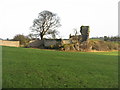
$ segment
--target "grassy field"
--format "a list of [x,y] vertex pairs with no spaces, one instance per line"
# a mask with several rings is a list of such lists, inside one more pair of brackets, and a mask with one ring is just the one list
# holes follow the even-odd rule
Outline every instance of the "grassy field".
[[65,52],[57,51],[43,50],[37,49],[23,48],[7,47],[3,47],[3,88],[113,88],[118,87],[118,53],[116,52]]

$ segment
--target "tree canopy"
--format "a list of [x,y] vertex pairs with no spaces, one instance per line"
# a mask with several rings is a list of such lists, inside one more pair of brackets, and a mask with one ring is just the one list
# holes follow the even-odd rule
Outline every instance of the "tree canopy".
[[41,39],[42,40],[45,35],[50,35],[54,38],[57,37],[55,36],[59,34],[57,33],[59,33],[56,29],[61,26],[60,22],[60,18],[57,16],[58,15],[49,11],[43,10],[45,11],[40,12],[37,19],[34,19],[33,24],[31,27],[33,33],[34,31],[36,35],[37,34]]
[[13,39],[15,41],[20,41],[21,46],[22,45],[26,45],[30,40],[28,37],[20,34],[16,35],[15,35]]

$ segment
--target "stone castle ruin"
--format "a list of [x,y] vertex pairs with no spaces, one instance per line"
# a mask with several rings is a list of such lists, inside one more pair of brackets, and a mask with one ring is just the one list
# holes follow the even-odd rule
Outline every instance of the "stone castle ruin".
[[[89,32],[90,34],[89,27],[90,26],[81,26],[80,29],[80,33],[82,34],[78,35],[71,35],[70,34],[69,39],[48,39],[38,40],[34,40],[30,41],[28,47],[36,48],[47,49],[60,49],[66,51],[74,50],[75,52],[75,50],[80,51],[84,51],[88,46]],[[0,45],[4,46],[8,46],[19,47],[20,45],[19,46],[19,41],[9,41],[1,40],[0,43]]]
[[[89,30],[89,26],[82,26],[81,25],[80,30],[81,35],[71,35],[70,34],[69,39],[45,39],[41,40],[33,41],[29,44],[29,47],[40,48],[49,48],[53,47],[62,48],[62,50],[67,50],[65,51],[72,50],[78,50],[76,51],[82,50],[80,49],[84,47],[83,46],[87,45],[88,39],[89,39],[89,35],[90,31]],[[61,47],[64,46],[66,47]]]
[[89,26],[81,26],[80,29],[80,31],[82,38],[81,42],[86,41],[89,39],[89,32],[90,34]]
[[90,29],[89,31],[89,26],[82,26],[81,25],[80,30],[81,35],[73,35],[72,37],[70,33],[69,39],[71,43],[80,43],[86,41],[88,41],[89,37]]
[[70,43],[76,43],[81,41],[82,40],[82,36],[80,35],[72,35],[72,37],[70,33],[69,39]]
[[82,26],[81,25],[80,30],[81,35],[71,35],[70,33],[69,40],[70,42],[68,46],[67,44],[65,48],[64,46],[64,50],[67,51],[71,50],[84,51],[86,48],[86,50],[90,49],[90,46],[88,44],[89,35],[90,31],[89,26]]
[[[120,45],[109,42],[106,42],[101,40],[99,41],[89,40],[90,28],[89,26],[81,26],[80,29],[80,33],[78,36],[77,34],[73,35],[70,34],[69,37],[69,39],[45,39],[45,38],[42,40],[36,39],[36,40],[34,39],[29,42],[27,46],[24,47],[26,47],[45,49],[53,49],[67,51],[89,51],[93,50],[102,51],[115,50],[119,50],[119,46]],[[19,41],[12,41],[4,40],[0,40],[0,46],[7,46],[18,47],[22,47],[22,44],[21,46]]]

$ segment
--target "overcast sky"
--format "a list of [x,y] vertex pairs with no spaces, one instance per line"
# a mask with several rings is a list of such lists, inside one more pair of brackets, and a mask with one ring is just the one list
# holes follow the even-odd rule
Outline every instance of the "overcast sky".
[[69,36],[69,34],[73,34],[73,28],[77,28],[78,32],[80,30],[80,26],[83,25],[89,25],[90,27],[90,37],[103,36],[107,35],[108,36],[114,36],[118,34],[118,1],[120,0],[1,0],[0,3],[0,38],[6,39],[7,38],[12,38],[17,34],[22,34],[27,35],[32,31],[28,28],[33,24],[33,20],[38,17],[38,13],[39,13],[44,10],[48,10],[52,12],[57,14],[61,19],[61,22],[62,26],[58,29],[60,32],[60,37],[64,38],[68,38]]

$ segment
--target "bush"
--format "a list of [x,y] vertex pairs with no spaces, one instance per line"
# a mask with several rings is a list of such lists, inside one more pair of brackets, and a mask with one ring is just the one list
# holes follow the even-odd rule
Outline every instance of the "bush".
[[62,50],[69,51],[74,51],[72,50],[76,51],[74,50],[81,51],[88,51],[92,50],[103,51],[118,50],[119,46],[118,48],[119,44],[118,43],[109,41],[95,40],[90,40],[87,42],[85,41],[81,43],[77,44],[78,43],[72,44],[64,44],[62,48]]
[[60,45],[51,45],[43,48],[48,49],[59,49],[63,47]]
[[94,40],[90,41],[90,43],[88,43],[92,46],[92,50],[105,51],[114,50],[118,50],[118,45],[119,44],[108,41],[104,41],[98,40],[100,41],[92,41]]
[[70,50],[74,51],[75,49],[74,44],[64,44],[63,47],[65,51],[70,51]]
[[108,48],[111,50],[118,50],[118,43],[111,42],[107,42]]
[[20,34],[19,34],[15,36],[14,36],[13,40],[16,41],[20,41],[20,45],[26,47],[27,47],[28,44],[30,40],[28,37]]
[[90,51],[91,50],[91,46],[93,46],[89,43],[91,42],[85,41],[81,43],[80,46],[80,51]]

